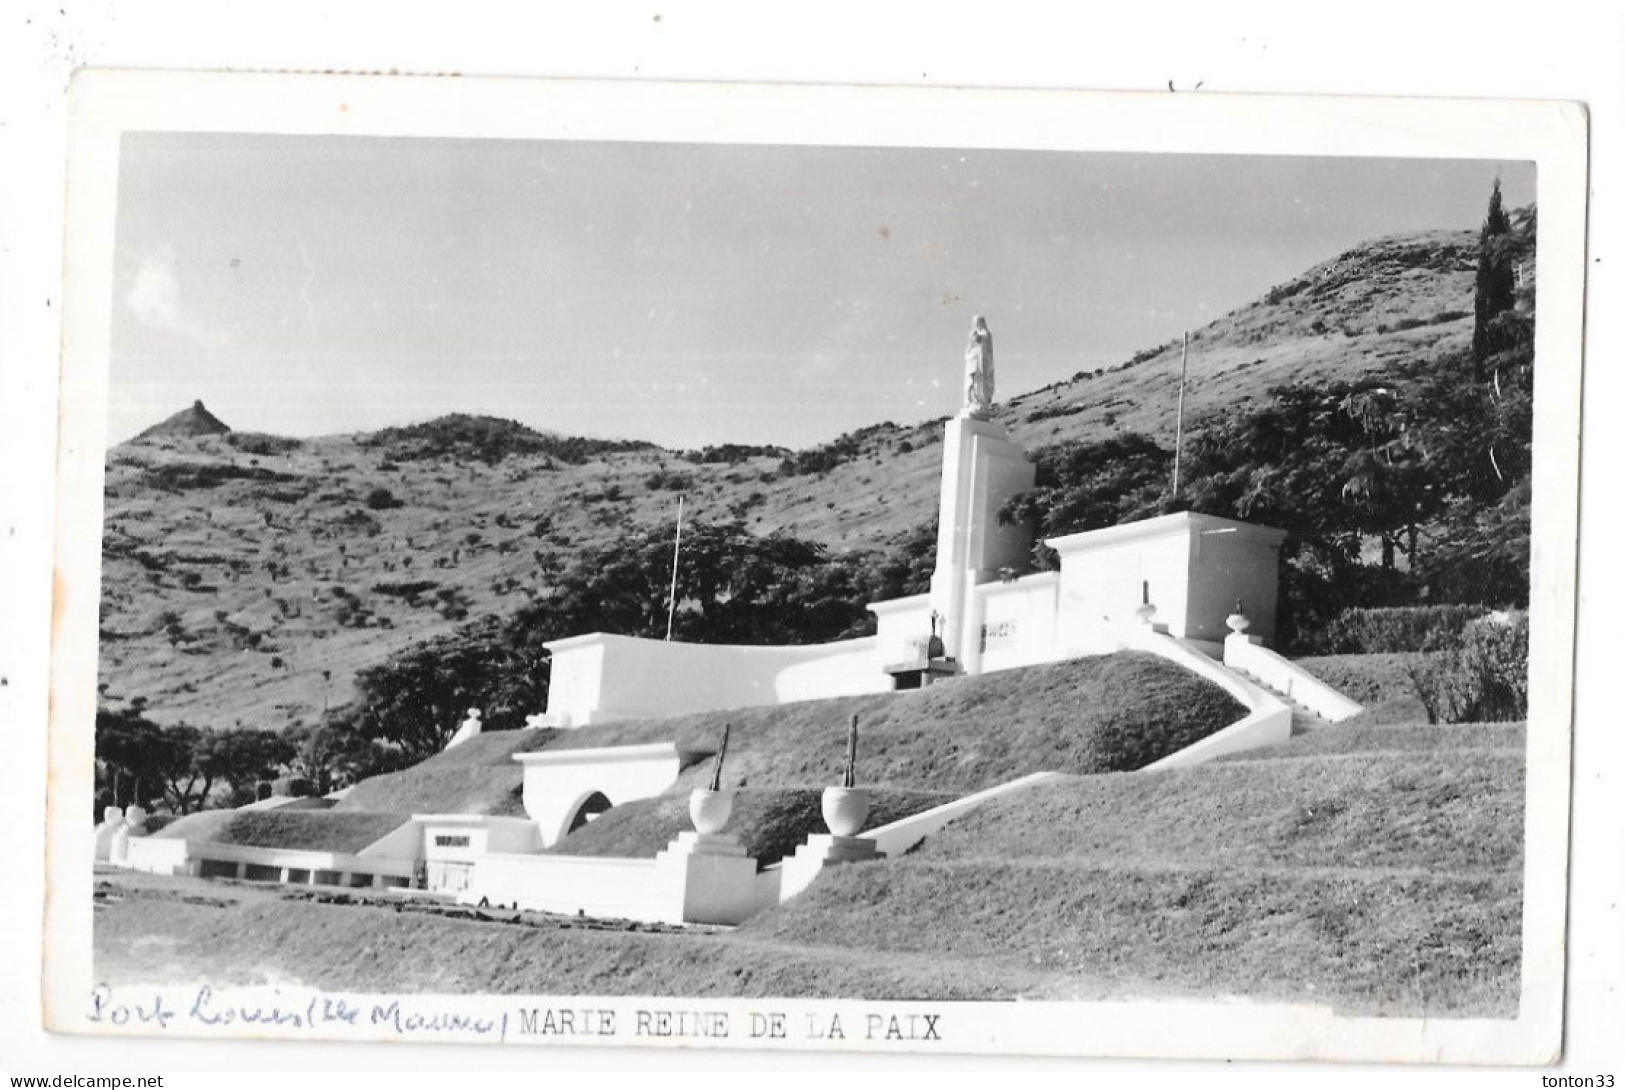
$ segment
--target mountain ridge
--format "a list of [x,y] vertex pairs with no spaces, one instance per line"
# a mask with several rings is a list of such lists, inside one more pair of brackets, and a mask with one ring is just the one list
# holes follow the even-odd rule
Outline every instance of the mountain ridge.
[[[294,439],[253,433],[146,434],[108,451],[104,540],[102,695],[105,702],[146,698],[148,716],[159,722],[277,727],[310,720],[351,698],[350,678],[410,644],[450,632],[464,621],[546,596],[554,579],[577,551],[615,541],[630,528],[671,525],[681,494],[687,518],[740,522],[756,533],[787,532],[840,552],[885,555],[936,515],[941,420],[873,424],[804,450],[734,444],[677,452],[641,441],[552,436],[502,418],[448,414],[419,424],[346,435]],[[1198,431],[1207,417],[1261,398],[1277,383],[1348,380],[1394,362],[1461,350],[1470,342],[1477,231],[1420,232],[1374,240],[1314,266],[1192,333],[1186,428]],[[1104,370],[1085,372],[997,404],[994,415],[1030,453],[1052,443],[1136,431],[1171,442],[1180,345],[1170,341]]]

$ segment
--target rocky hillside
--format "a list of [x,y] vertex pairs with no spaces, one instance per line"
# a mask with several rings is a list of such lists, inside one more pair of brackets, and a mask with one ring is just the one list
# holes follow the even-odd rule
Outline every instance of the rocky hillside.
[[[234,432],[198,404],[108,453],[102,611],[102,691],[109,703],[145,698],[149,717],[161,723],[281,728],[350,699],[354,673],[411,643],[542,593],[579,547],[613,540],[623,527],[671,522],[680,493],[692,518],[738,519],[762,533],[780,528],[839,550],[885,551],[935,514],[941,421],[879,424],[804,452],[741,446],[675,453],[644,443],[545,435],[502,421],[457,416],[368,434],[296,439]],[[1471,336],[1476,232],[1404,235],[1364,244],[1272,289],[1265,297],[1191,333],[1188,419],[1261,396],[1274,383],[1350,376],[1385,363],[1465,345]],[[1009,399],[998,416],[1030,451],[1059,440],[1134,430],[1171,438],[1180,349],[1176,343],[1147,350],[1117,366]],[[1001,379],[1018,387],[1022,361],[1000,358]]]

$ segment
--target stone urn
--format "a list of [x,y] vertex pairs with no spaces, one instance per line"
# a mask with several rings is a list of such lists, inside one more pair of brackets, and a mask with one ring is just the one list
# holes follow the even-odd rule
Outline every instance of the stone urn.
[[1227,617],[1225,623],[1232,633],[1239,635],[1244,634],[1251,624],[1250,619],[1238,609]]
[[1155,605],[1149,602],[1145,602],[1136,608],[1135,615],[1140,623],[1146,625],[1152,624],[1156,611]]
[[836,836],[847,837],[855,836],[862,829],[869,812],[869,797],[866,788],[831,786],[824,789],[822,797],[822,816],[830,832]]
[[689,813],[695,829],[701,836],[709,836],[721,833],[730,818],[733,802],[733,791],[698,788],[692,791],[689,800]]

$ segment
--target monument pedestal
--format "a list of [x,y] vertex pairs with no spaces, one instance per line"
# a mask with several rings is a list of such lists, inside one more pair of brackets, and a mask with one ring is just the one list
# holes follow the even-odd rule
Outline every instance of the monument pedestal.
[[930,581],[930,607],[942,618],[945,656],[957,660],[967,672],[975,673],[980,654],[979,619],[967,615],[975,586],[998,579],[1003,568],[1025,569],[1030,563],[1031,538],[1023,526],[1001,524],[997,513],[1010,498],[1033,487],[1035,466],[999,423],[963,414],[945,424],[936,567]]
[[729,834],[702,834],[685,830],[655,857],[657,879],[672,891],[665,922],[738,925],[756,910],[757,865],[738,838]]
[[814,834],[793,855],[782,862],[779,897],[781,901],[790,898],[805,889],[825,867],[845,863],[860,862],[881,858],[882,854],[872,838]]

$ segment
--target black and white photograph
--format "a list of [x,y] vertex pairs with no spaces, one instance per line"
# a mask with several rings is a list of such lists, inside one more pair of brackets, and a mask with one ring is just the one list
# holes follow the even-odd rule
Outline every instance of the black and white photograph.
[[46,1016],[64,1032],[189,1036],[1519,1064],[1547,1062],[1561,1044],[1585,193],[1583,115],[1562,104],[995,94],[92,73],[76,85],[65,322],[53,707]]

